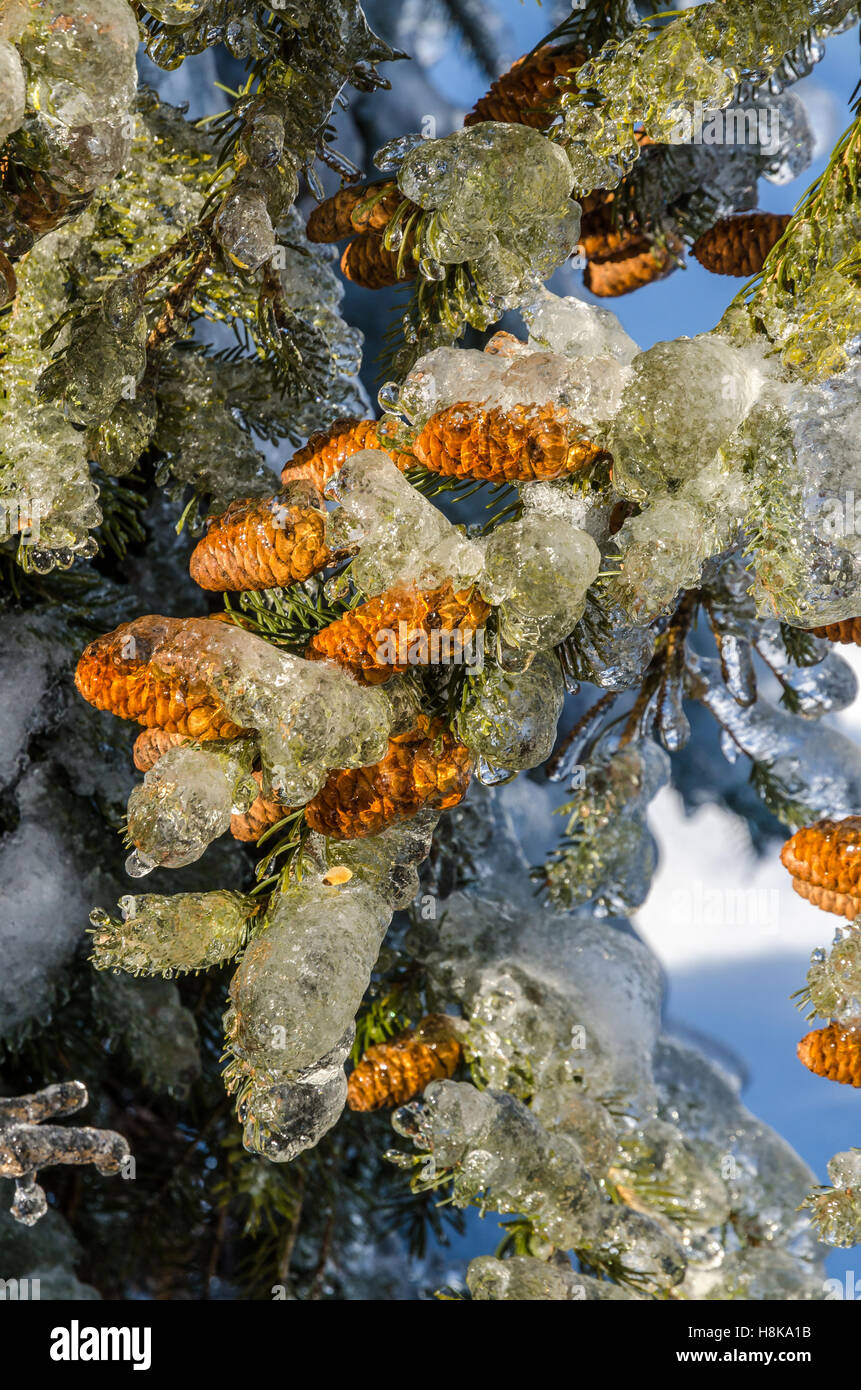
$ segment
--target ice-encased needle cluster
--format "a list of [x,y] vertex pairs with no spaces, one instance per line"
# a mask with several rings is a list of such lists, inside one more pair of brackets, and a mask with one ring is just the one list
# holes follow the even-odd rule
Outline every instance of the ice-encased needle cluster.
[[543,282],[577,245],[580,225],[580,207],[570,199],[573,180],[570,165],[562,149],[526,125],[486,121],[436,140],[408,137],[393,142],[377,154],[378,168],[397,168],[400,191],[426,213],[419,239],[420,270],[430,280],[442,278],[446,266],[467,263],[483,298],[498,312],[516,305]]
[[422,812],[413,820],[357,842],[331,843],[313,834],[305,850],[307,861],[300,879],[275,891],[232,980],[225,1022],[226,1046],[231,1059],[225,1075],[229,1091],[237,1093],[237,1108],[247,1147],[281,1163],[314,1145],[335,1124],[346,1102],[347,1086],[344,1066],[354,1037],[354,1022],[394,911],[410,903],[419,885],[415,866],[427,855],[439,813]]
[[166,978],[208,968],[235,957],[244,945],[249,924],[257,908],[253,898],[224,889],[203,893],[127,895],[120,900],[121,918],[115,920],[99,908],[90,913],[93,964],[100,970],[121,970],[129,974],[159,975]]

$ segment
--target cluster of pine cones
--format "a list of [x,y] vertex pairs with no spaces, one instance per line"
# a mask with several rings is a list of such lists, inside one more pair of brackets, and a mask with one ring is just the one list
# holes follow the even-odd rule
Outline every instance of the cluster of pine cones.
[[[307,235],[311,241],[333,243],[347,239],[340,266],[346,278],[366,289],[381,289],[416,277],[416,227],[421,210],[402,196],[394,179],[346,187],[314,208],[307,221]],[[586,259],[584,286],[598,297],[618,297],[668,275],[681,263],[684,247],[678,237],[659,242],[646,227],[619,217],[613,191],[597,190],[582,198],[581,250]],[[488,121],[523,124],[539,130],[548,123],[548,107],[559,96],[558,85],[586,61],[586,54],[576,49],[547,47],[518,60],[509,71],[496,80],[464,120],[466,126]],[[721,274],[749,277],[758,272],[790,219],[783,215],[755,212],[721,219],[692,245],[693,254],[708,270]],[[396,249],[387,245],[386,231],[395,214],[403,233]],[[644,158],[662,148],[643,135]]]

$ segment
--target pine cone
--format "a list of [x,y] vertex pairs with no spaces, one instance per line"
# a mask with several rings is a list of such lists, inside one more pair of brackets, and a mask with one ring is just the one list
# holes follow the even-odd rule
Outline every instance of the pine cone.
[[775,214],[764,212],[754,212],[722,218],[696,240],[692,247],[692,253],[706,269],[714,273],[748,278],[759,271],[771,249],[781,237],[790,219],[789,214]]
[[[341,190],[318,205],[309,215],[306,226],[306,235],[310,241],[331,243],[353,234],[358,231],[383,230],[398,206],[404,200],[395,181],[388,180],[373,184],[355,185]],[[388,190],[368,211],[359,211],[360,205],[376,193],[381,193],[384,189]]]
[[503,330],[499,330],[491,337],[485,345],[483,351],[491,355],[506,358],[513,358],[525,344],[513,334]]
[[810,826],[799,829],[783,846],[780,859],[792,876],[794,889],[799,895],[825,910],[852,920],[861,913],[861,816],[849,816],[840,820],[823,819]]
[[58,192],[42,172],[27,169],[26,181],[21,180],[14,190],[7,190],[7,195],[14,205],[16,216],[27,226],[38,240],[83,210],[92,199],[93,194],[68,196]]
[[97,709],[110,711],[120,717],[200,740],[235,737],[242,732],[202,684],[175,671],[165,674],[158,672],[158,648],[179,637],[185,623],[193,620],[147,615],[121,625],[88,645],[78,663],[75,682],[80,694]]
[[415,466],[416,460],[412,455],[386,448],[378,439],[376,421],[343,418],[338,420],[327,430],[314,433],[303,448],[296,452],[282,471],[281,479],[284,484],[300,481],[308,481],[321,492],[329,478],[338,471],[346,460],[357,452],[368,449],[378,449],[388,453],[401,471]]
[[326,512],[319,507],[291,505],[287,498],[271,497],[235,500],[222,515],[213,519],[206,534],[196,546],[190,561],[190,576],[203,589],[211,591],[241,591],[265,589],[304,580],[331,563],[333,557],[325,542]]
[[495,482],[529,481],[555,478],[566,472],[575,472],[587,467],[603,455],[603,450],[586,440],[575,437],[577,428],[564,408],[551,403],[540,406],[517,405],[507,410],[500,407],[485,408],[469,402],[456,404],[439,412],[428,421],[412,444],[416,460],[433,472],[446,476],[470,477]]
[[488,92],[480,98],[463,122],[465,127],[487,121],[498,121],[526,125],[539,130],[548,124],[547,104],[560,95],[554,79],[574,71],[586,61],[586,54],[576,49],[562,50],[543,49],[518,59],[506,73],[492,83]]
[[[382,232],[377,231],[367,231],[361,233],[348,243],[341,257],[341,269],[346,278],[361,287],[372,290],[389,287],[415,278],[415,265],[408,245],[403,257],[400,275],[397,270],[399,253],[385,248]],[[409,243],[413,237],[408,233]]]
[[797,1052],[800,1061],[815,1074],[840,1083],[861,1087],[861,1033],[854,1030],[847,1030],[843,1025],[833,1022],[826,1027],[811,1031],[798,1043]]
[[420,1021],[415,1030],[408,1030],[392,1041],[369,1047],[349,1077],[347,1103],[351,1110],[364,1112],[403,1105],[423,1092],[430,1081],[451,1078],[460,1062],[462,1047],[452,1030],[452,1021],[444,1015],[428,1015]]
[[[474,589],[456,593],[448,583],[432,591],[393,590],[370,599],[317,633],[312,639],[305,653],[306,659],[330,659],[351,671],[355,678],[367,684],[383,684],[395,674],[407,670],[411,664],[432,665],[448,658],[446,643],[433,634],[458,631],[471,632],[484,627],[491,609]],[[400,663],[388,659],[393,652],[384,650],[390,633],[392,645],[403,646],[412,659]],[[415,660],[423,653],[410,650],[411,644],[419,647],[423,633],[427,638],[427,663]]]
[[262,774],[254,771],[253,776],[261,788],[261,791],[245,814],[232,814],[230,824],[231,833],[235,839],[245,842],[257,841],[268,829],[289,814],[290,808],[276,800],[268,798],[262,792]]
[[192,742],[185,734],[173,733],[157,727],[143,729],[136,739],[133,748],[133,759],[135,768],[143,773],[152,769],[163,755],[172,748]]
[[597,297],[618,297],[667,276],[675,269],[677,264],[671,249],[653,245],[644,237],[639,237],[632,242],[625,242],[619,251],[604,258],[589,260],[584,273],[584,286]]
[[814,628],[810,630],[814,636],[825,638],[834,643],[853,644],[861,646],[861,616]]
[[305,819],[311,828],[330,838],[350,840],[376,834],[391,825],[412,817],[423,807],[446,809],[459,803],[465,795],[470,781],[471,767],[469,752],[437,721],[432,724],[423,715],[412,732],[390,739],[386,756],[377,763],[363,768],[336,770],[330,773],[322,789],[305,807]]

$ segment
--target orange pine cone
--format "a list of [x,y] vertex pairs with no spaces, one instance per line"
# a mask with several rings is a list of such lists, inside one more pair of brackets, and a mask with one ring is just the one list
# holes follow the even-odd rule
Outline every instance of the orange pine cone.
[[319,507],[291,505],[286,497],[235,500],[223,514],[213,519],[206,534],[196,546],[190,561],[190,576],[203,589],[211,591],[248,591],[288,585],[306,579],[332,562],[333,556],[325,542],[326,512]]
[[378,449],[388,453],[401,471],[414,466],[416,461],[412,455],[386,448],[378,439],[376,421],[343,418],[336,421],[328,430],[314,433],[303,448],[296,452],[283,469],[281,477],[284,484],[300,481],[308,481],[321,492],[329,478],[338,471],[346,460],[357,452],[368,449]]
[[[403,197],[394,181],[388,180],[372,184],[356,185],[342,189],[315,207],[309,215],[306,226],[306,235],[310,241],[330,243],[360,231],[384,229]],[[377,194],[382,195],[369,207],[362,211],[361,205]]]
[[861,616],[814,628],[810,630],[814,636],[825,638],[834,643],[853,644],[861,646]]
[[413,442],[413,451],[417,460],[433,472],[446,476],[472,477],[493,482],[528,481],[553,478],[588,467],[603,454],[601,448],[577,436],[578,430],[565,408],[551,403],[539,406],[518,405],[508,410],[497,407],[487,408],[469,402],[455,404],[439,412],[428,421]]
[[560,95],[554,79],[574,71],[586,61],[586,54],[578,50],[545,49],[518,59],[507,72],[493,82],[485,95],[481,97],[464,121],[464,127],[487,121],[498,121],[526,125],[539,130],[548,124],[547,103]]
[[415,264],[408,245],[402,261],[400,274],[397,267],[399,253],[386,248],[381,231],[364,231],[352,239],[345,248],[341,258],[341,269],[346,278],[361,287],[374,290],[389,287],[415,278]]
[[305,653],[307,659],[330,659],[349,670],[355,678],[367,684],[381,684],[413,665],[433,665],[450,658],[451,638],[442,638],[440,634],[458,631],[467,636],[484,627],[491,609],[474,588],[456,593],[448,582],[433,591],[392,590],[370,599],[317,633],[312,639]]
[[861,1033],[855,1030],[848,1030],[843,1025],[833,1022],[826,1027],[811,1031],[798,1043],[797,1054],[801,1062],[815,1074],[840,1083],[861,1087]]
[[766,212],[752,212],[722,218],[696,240],[692,247],[692,253],[708,271],[719,274],[749,277],[761,269],[769,252],[781,237],[790,219],[789,214],[774,214]]
[[369,1047],[348,1079],[347,1104],[351,1110],[364,1112],[402,1105],[423,1092],[430,1081],[451,1078],[461,1059],[462,1047],[452,1030],[452,1021],[444,1015],[428,1015],[420,1021],[415,1030],[408,1030],[392,1041]]
[[171,749],[194,741],[183,734],[170,732],[157,727],[143,729],[136,739],[133,748],[133,758],[135,769],[144,772],[151,770],[165,753]]
[[795,891],[824,910],[854,920],[861,912],[861,816],[849,816],[840,820],[823,819],[810,826],[801,828],[786,842],[781,852],[781,861],[791,874]]
[[389,826],[412,817],[424,807],[446,809],[459,803],[465,795],[470,781],[471,766],[469,753],[438,720],[432,723],[423,715],[411,732],[390,739],[386,755],[377,763],[363,768],[332,771],[320,792],[305,806],[305,819],[311,828],[330,838],[350,840],[376,834]]
[[619,251],[601,259],[595,258],[588,261],[584,274],[584,286],[597,297],[619,297],[669,275],[678,265],[671,249],[653,245],[644,237],[638,237],[631,241],[623,240]]
[[261,791],[246,813],[231,815],[230,827],[231,833],[235,839],[245,842],[257,841],[266,831],[289,814],[290,808],[278,801],[266,797],[262,791],[262,776],[261,772],[253,772],[253,776],[261,788]]
[[165,674],[158,670],[158,649],[178,638],[186,623],[200,620],[167,618],[148,614],[123,625],[88,644],[78,663],[75,679],[77,689],[86,700],[100,710],[109,710],[120,717],[200,740],[235,737],[242,732],[202,684],[175,671]]

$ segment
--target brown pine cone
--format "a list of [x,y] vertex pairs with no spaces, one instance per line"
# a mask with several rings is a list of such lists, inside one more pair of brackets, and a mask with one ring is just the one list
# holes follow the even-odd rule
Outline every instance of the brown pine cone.
[[722,218],[696,240],[692,247],[692,253],[706,269],[714,273],[748,278],[760,270],[772,248],[782,236],[790,219],[789,214],[774,214],[766,212],[751,212]]
[[630,292],[668,275],[676,268],[677,262],[671,249],[652,245],[646,237],[641,237],[618,252],[603,259],[593,259],[588,262],[584,274],[584,286],[597,297],[617,297]]
[[176,670],[165,673],[158,671],[158,656],[160,649],[179,638],[186,624],[203,620],[166,618],[156,615],[146,615],[124,624],[89,644],[80,658],[74,682],[81,695],[94,706],[149,727],[156,726],[171,733],[181,733],[197,740],[235,737],[243,731],[229,718],[220,704],[190,671],[187,675]]
[[575,437],[577,428],[565,408],[551,403],[539,406],[518,405],[508,410],[498,407],[487,408],[468,402],[453,405],[430,418],[413,443],[413,451],[417,460],[433,472],[446,476],[470,477],[495,482],[528,481],[553,478],[588,467],[604,453],[600,448],[586,440]]
[[346,460],[357,452],[369,449],[386,451],[401,471],[415,466],[416,460],[412,455],[389,449],[379,441],[376,421],[343,418],[338,420],[327,430],[314,433],[303,448],[296,452],[283,469],[281,477],[284,484],[301,481],[308,481],[321,492],[329,478],[338,471]]
[[144,729],[136,738],[133,748],[134,767],[143,773],[152,769],[163,755],[172,748],[184,745],[193,741],[183,734],[172,732],[156,727]]
[[[372,184],[355,185],[343,189],[325,200],[312,210],[306,223],[306,235],[310,241],[331,243],[348,236],[353,236],[357,231],[384,230],[403,197],[394,181],[387,180]],[[382,194],[371,207],[363,211],[360,206],[376,194]]]
[[391,825],[412,817],[424,807],[446,809],[459,803],[466,794],[472,772],[469,752],[437,720],[432,724],[423,715],[412,732],[390,739],[387,754],[377,763],[363,768],[332,771],[322,789],[305,807],[305,819],[310,827],[329,838],[351,840],[376,834]]
[[454,1021],[443,1015],[428,1015],[420,1021],[415,1030],[409,1030],[389,1042],[369,1047],[349,1077],[347,1103],[351,1110],[364,1112],[403,1105],[423,1092],[430,1081],[450,1078],[456,1070],[462,1055],[462,1046],[453,1031]]
[[[415,278],[416,269],[409,243],[403,257],[400,274],[397,269],[399,253],[385,247],[382,233],[378,231],[367,231],[359,234],[350,241],[342,254],[340,265],[343,273],[347,279],[363,288],[374,290],[389,287]],[[412,235],[408,233],[408,238],[412,243]]]
[[[432,665],[449,658],[447,646],[452,639],[442,639],[439,634],[457,631],[470,634],[484,627],[491,610],[475,589],[455,593],[449,582],[434,590],[423,592],[410,589],[392,590],[366,601],[320,631],[312,639],[305,653],[306,659],[330,659],[349,670],[355,678],[366,684],[381,684],[413,665]],[[400,655],[402,646],[412,659],[400,663],[389,658]],[[427,651],[419,651],[425,637]],[[422,655],[428,656],[426,661],[415,660]]]
[[260,793],[245,814],[232,814],[230,824],[231,833],[235,839],[245,842],[257,841],[267,830],[288,815],[291,808],[276,800],[268,798],[262,792],[262,774],[254,771],[253,776],[261,789]]
[[825,638],[834,643],[853,644],[861,646],[861,617],[856,617],[814,628],[810,630],[814,636]]
[[839,820],[823,819],[810,826],[799,829],[784,845],[781,852],[781,861],[791,874],[795,891],[824,910],[854,920],[861,912],[861,816],[849,816]]
[[861,1033],[833,1022],[826,1027],[811,1031],[798,1043],[797,1054],[801,1062],[815,1074],[840,1083],[861,1087]]
[[38,240],[86,208],[92,198],[93,194],[70,196],[59,193],[50,183],[44,174],[36,170],[26,170],[26,181],[20,180],[14,189],[7,190],[7,195],[14,205],[16,216],[27,226]]
[[234,500],[225,512],[211,521],[207,533],[196,546],[190,561],[190,576],[203,589],[211,591],[242,591],[267,589],[304,580],[332,563],[333,557],[325,542],[326,511],[318,507],[291,505],[287,497],[271,497]]
[[504,358],[510,358],[516,356],[518,352],[525,344],[513,334],[503,330],[498,330],[488,341],[482,350],[487,354]]
[[539,130],[548,124],[547,104],[558,97],[559,91],[554,79],[572,73],[586,61],[586,54],[576,49],[547,49],[519,58],[506,73],[492,83],[487,93],[479,99],[464,121],[464,127],[487,121],[496,121],[526,125]]
[[4,251],[0,248],[0,308],[13,301],[17,293],[17,279],[14,267]]

